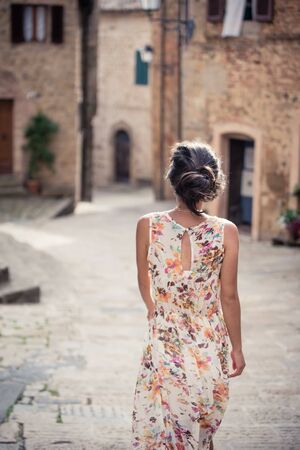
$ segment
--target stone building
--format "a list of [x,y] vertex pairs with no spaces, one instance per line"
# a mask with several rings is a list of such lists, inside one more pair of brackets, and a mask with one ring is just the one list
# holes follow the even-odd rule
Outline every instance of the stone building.
[[145,58],[147,47],[151,47],[151,22],[141,7],[140,1],[124,0],[101,0],[100,4],[98,53],[99,51],[98,80],[98,111],[94,121],[94,155],[93,178],[95,187],[105,186],[117,181],[134,184],[149,182],[152,178],[151,127],[151,80],[150,65]]
[[[88,95],[87,82],[83,86],[82,53],[82,27],[84,23],[82,19],[88,5],[91,13],[93,9],[93,1],[63,0],[16,1],[10,0],[3,0],[0,4],[0,132],[1,139],[0,166],[0,178],[15,177],[22,183],[26,177],[26,158],[22,149],[24,141],[23,133],[28,121],[36,112],[41,111],[60,126],[51,146],[55,154],[55,172],[42,171],[41,176],[45,193],[67,194],[79,199],[81,195],[82,163],[82,144],[84,133],[82,133],[82,121],[88,129],[87,116],[91,121],[92,113],[84,113]],[[96,58],[93,63],[96,67]]]
[[[300,138],[300,10],[298,0],[267,0],[245,1],[240,23],[229,17],[230,2],[218,0],[192,0],[184,2],[169,0],[163,0],[159,11],[152,13],[156,17],[176,19],[180,13],[182,19],[193,20],[194,26],[192,37],[188,40],[181,36],[181,46],[178,52],[178,34],[157,22],[153,22],[153,45],[154,49],[153,76],[153,150],[155,170],[154,184],[157,197],[170,197],[171,193],[166,184],[161,181],[169,156],[169,148],[176,140],[198,138],[211,144],[220,156],[230,184],[223,195],[208,206],[209,213],[229,218],[238,224],[248,226],[254,239],[269,238],[276,230],[276,222],[282,208],[292,204],[293,198],[290,194],[300,178],[299,144]],[[178,9],[183,2],[186,7],[183,12]],[[180,34],[185,35],[186,27],[182,26]]]

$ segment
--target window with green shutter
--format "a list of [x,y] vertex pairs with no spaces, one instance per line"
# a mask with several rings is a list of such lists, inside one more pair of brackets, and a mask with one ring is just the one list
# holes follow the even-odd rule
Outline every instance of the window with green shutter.
[[141,52],[140,50],[137,50],[135,54],[135,84],[140,85],[148,85],[148,73],[149,65],[148,63],[143,61],[142,59]]

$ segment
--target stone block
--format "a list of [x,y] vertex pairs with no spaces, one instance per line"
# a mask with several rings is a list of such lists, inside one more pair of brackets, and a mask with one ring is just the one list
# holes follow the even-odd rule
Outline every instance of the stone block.
[[21,382],[11,381],[3,381],[0,385],[0,422],[3,422],[8,416],[11,411],[11,409],[20,397],[21,398],[23,392],[25,388],[25,384]]
[[41,292],[39,286],[27,287],[21,287],[8,286],[10,287],[0,290],[0,304],[25,303],[40,303],[40,296]]
[[0,284],[8,282],[10,278],[9,269],[8,267],[0,267]]
[[1,444],[10,444],[17,443],[20,438],[20,429],[18,423],[17,423],[13,421],[8,421],[10,422],[5,422],[0,425],[0,450],[1,448]]

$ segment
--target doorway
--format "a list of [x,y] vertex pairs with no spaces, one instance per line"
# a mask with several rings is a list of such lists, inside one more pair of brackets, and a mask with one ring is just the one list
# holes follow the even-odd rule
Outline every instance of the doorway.
[[13,158],[12,151],[13,153],[12,144],[12,126],[13,104],[13,100],[0,100],[0,174],[11,174],[13,167]]
[[114,140],[115,167],[115,181],[120,182],[128,182],[130,178],[130,147],[131,147],[129,134],[124,130],[119,130],[115,133]]
[[228,195],[228,207],[227,216],[232,222],[248,231],[249,231],[252,224],[253,198],[254,155],[254,141],[252,140],[229,138],[229,163],[228,172],[229,176]]

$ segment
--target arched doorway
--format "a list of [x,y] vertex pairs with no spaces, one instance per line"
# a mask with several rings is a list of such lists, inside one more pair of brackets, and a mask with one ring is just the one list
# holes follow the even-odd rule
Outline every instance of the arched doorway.
[[253,217],[253,186],[254,164],[254,141],[247,138],[233,138],[229,136],[228,139],[228,190],[227,213],[227,218],[246,231],[250,231]]
[[239,123],[226,123],[214,125],[213,147],[217,153],[221,158],[223,169],[227,176],[229,182],[223,196],[220,196],[212,202],[212,213],[227,218],[238,225],[242,229],[246,229],[251,233],[251,237],[256,240],[260,238],[261,188],[261,167],[262,137],[259,129]]
[[120,182],[128,182],[130,178],[130,146],[131,148],[129,134],[124,130],[117,130],[114,136],[114,149],[115,169],[114,174],[115,172],[115,181]]

